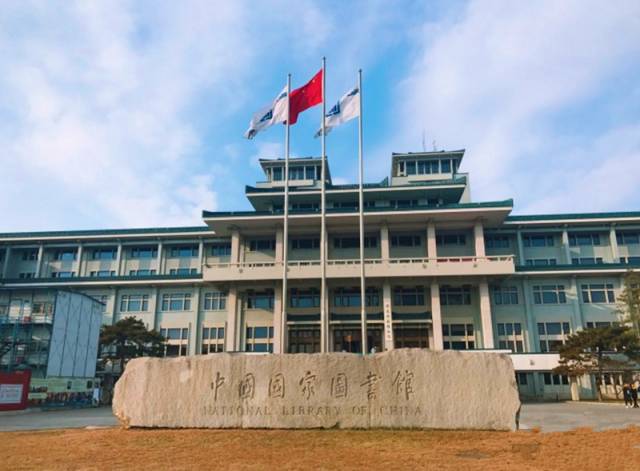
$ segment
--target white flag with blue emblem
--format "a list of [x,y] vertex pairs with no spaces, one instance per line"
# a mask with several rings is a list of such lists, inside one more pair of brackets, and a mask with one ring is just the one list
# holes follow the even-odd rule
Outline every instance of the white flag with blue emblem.
[[287,108],[288,102],[286,85],[281,93],[274,99],[272,103],[266,106],[254,114],[250,122],[248,130],[245,132],[244,137],[251,139],[259,132],[275,124],[287,122]]
[[[360,114],[360,96],[359,89],[356,87],[344,95],[325,115],[325,135],[329,133],[331,129],[359,116]],[[322,129],[319,129],[316,133],[314,137],[318,137],[322,135]]]

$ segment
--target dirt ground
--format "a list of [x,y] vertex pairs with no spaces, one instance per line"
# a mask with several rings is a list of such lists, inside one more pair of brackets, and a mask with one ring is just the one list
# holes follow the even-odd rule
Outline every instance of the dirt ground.
[[111,428],[94,430],[78,429],[30,432],[0,432],[0,469],[197,469],[295,469],[306,470],[329,469],[414,469],[418,468],[443,470],[454,469],[528,470],[555,469],[571,470],[636,469],[640,468],[640,428],[596,432],[586,429],[558,433],[514,432],[408,431],[352,431],[330,430],[294,431],[282,430],[152,430]]

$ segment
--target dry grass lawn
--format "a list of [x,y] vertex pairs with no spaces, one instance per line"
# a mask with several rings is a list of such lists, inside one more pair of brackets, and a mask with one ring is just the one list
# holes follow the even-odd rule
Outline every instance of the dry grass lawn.
[[0,433],[0,469],[7,469],[222,469],[296,469],[307,470],[330,469],[350,470],[355,469],[450,469],[531,470],[550,469],[609,470],[640,469],[640,428],[596,432],[586,429],[560,433],[514,432],[407,431],[275,430],[152,430],[111,428],[95,430],[66,430]]

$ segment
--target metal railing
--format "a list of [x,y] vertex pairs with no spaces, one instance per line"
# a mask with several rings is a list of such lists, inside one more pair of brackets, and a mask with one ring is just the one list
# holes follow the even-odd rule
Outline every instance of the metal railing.
[[[403,264],[420,264],[425,265],[429,264],[460,263],[503,262],[513,262],[515,256],[511,255],[501,255],[499,256],[467,256],[426,258],[400,258],[378,259],[365,259],[365,265],[377,265],[388,264],[392,265]],[[237,269],[268,268],[282,267],[282,262],[276,261],[251,261],[247,262],[237,262],[209,263],[204,266],[210,269],[226,269],[233,268]],[[328,266],[360,266],[360,259],[331,259],[326,262]],[[293,268],[315,266],[320,266],[320,260],[298,260],[298,261],[288,261],[288,267]]]

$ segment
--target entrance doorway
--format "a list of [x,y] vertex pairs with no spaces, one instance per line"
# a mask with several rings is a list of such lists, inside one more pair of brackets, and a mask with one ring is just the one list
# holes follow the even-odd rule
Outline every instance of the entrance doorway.
[[394,341],[394,348],[429,348],[428,335],[428,324],[424,323],[403,323],[393,325]]
[[304,327],[290,327],[288,332],[289,336],[288,349],[289,353],[315,353],[321,351],[320,341],[320,330],[319,326],[306,326]]
[[[361,341],[361,330],[358,326],[350,327],[342,326],[333,328],[333,352],[342,352],[361,353],[362,346]],[[383,331],[382,326],[369,326],[367,329],[367,345],[369,352],[373,347],[378,352],[382,351],[382,341]]]

